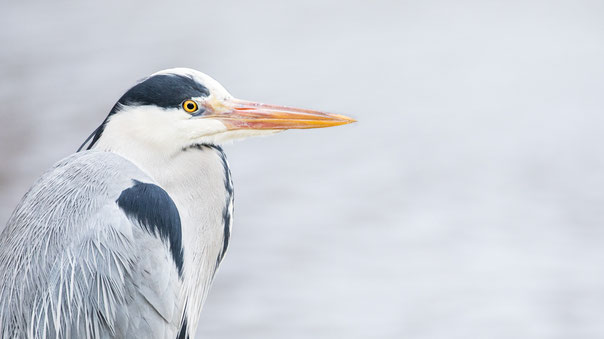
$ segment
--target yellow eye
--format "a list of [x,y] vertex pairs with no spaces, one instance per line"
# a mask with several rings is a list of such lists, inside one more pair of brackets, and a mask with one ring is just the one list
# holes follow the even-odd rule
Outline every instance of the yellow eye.
[[198,110],[198,105],[195,101],[191,100],[187,100],[182,103],[182,107],[186,112],[191,113],[192,113]]

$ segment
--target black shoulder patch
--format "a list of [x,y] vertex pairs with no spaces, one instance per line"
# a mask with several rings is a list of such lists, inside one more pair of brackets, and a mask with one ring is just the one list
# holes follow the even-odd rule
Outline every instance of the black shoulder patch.
[[151,234],[158,236],[169,245],[172,257],[180,275],[182,275],[183,263],[182,233],[180,216],[177,207],[167,192],[157,185],[141,182],[134,180],[134,186],[122,191],[116,202],[129,218],[136,220],[141,227]]

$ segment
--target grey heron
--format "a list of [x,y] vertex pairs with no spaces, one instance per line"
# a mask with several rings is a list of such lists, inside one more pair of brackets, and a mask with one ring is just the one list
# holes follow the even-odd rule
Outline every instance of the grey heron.
[[236,99],[211,77],[192,69],[176,68],[158,72],[140,81],[122,96],[102,123],[82,145],[81,151],[62,159],[40,177],[20,201],[0,236],[0,338],[188,338],[195,334],[201,309],[215,274],[228,246],[232,223],[233,203],[233,184],[225,155],[220,145],[231,140],[275,133],[282,130],[337,126],[353,122],[352,118],[310,110],[263,104]]

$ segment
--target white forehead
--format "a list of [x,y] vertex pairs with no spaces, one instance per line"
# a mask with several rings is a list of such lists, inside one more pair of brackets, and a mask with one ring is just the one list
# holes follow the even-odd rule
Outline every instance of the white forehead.
[[203,85],[209,90],[211,95],[218,97],[226,98],[231,97],[230,93],[217,81],[208,75],[199,71],[193,69],[187,68],[172,68],[157,72],[151,75],[168,74],[173,74],[177,75],[188,76],[192,78],[197,82]]

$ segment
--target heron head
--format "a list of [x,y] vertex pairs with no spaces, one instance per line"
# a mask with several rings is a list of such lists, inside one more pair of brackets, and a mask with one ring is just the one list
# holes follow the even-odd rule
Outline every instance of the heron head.
[[356,121],[345,116],[311,110],[264,104],[237,99],[230,95],[226,89],[210,76],[195,70],[183,68],[175,68],[158,72],[144,79],[128,90],[119,100],[103,124],[93,135],[93,140],[88,148],[104,144],[106,148],[116,148],[115,142],[128,143],[142,143],[154,148],[167,147],[174,149],[182,149],[195,144],[220,144],[232,140],[257,135],[265,135],[288,129],[303,129],[328,127],[346,124]]

